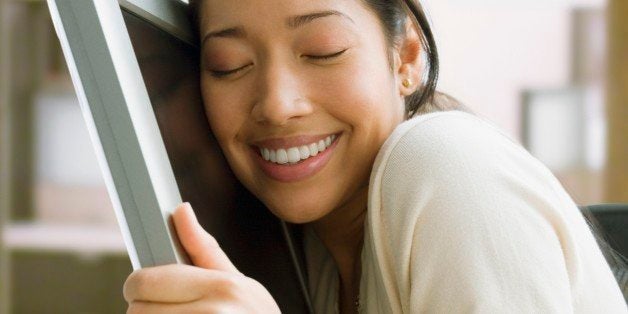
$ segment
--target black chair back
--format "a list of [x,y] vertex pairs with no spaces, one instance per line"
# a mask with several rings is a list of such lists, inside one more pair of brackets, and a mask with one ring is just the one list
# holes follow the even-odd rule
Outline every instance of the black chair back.
[[626,301],[628,304],[628,208],[628,204],[599,204],[579,207],[586,218],[593,231],[597,241],[604,254],[607,261],[611,267]]

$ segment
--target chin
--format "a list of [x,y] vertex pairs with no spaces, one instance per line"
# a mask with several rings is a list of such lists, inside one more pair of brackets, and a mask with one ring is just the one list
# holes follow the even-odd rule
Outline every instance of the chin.
[[319,205],[321,204],[313,205],[309,205],[300,204],[302,205],[279,204],[272,204],[264,202],[267,207],[275,216],[287,222],[295,224],[306,224],[318,220],[328,214],[331,210]]

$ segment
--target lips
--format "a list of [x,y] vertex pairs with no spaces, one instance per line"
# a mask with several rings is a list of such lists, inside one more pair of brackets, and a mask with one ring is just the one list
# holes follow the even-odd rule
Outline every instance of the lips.
[[257,142],[251,151],[254,159],[264,174],[271,178],[281,182],[293,182],[303,180],[314,175],[323,169],[330,159],[340,139],[340,134],[330,134],[332,135],[312,136],[304,136],[289,138],[268,140]]

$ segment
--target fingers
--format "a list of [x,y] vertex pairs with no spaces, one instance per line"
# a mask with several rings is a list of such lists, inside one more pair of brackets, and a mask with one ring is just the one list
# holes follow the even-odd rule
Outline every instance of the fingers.
[[134,301],[129,303],[127,314],[142,314],[146,313],[157,314],[163,314],[167,313],[176,314],[191,313],[190,309],[186,309],[179,304],[160,303],[152,302]]
[[123,293],[126,301],[130,303],[140,301],[147,302],[170,303],[185,303],[192,302],[208,297],[206,296],[222,297],[225,291],[234,286],[234,274],[220,271],[207,270],[187,265],[166,265],[164,266],[154,267],[142,269],[134,272],[128,277],[124,285]]
[[206,232],[198,222],[194,213],[189,203],[183,203],[177,207],[173,215],[173,220],[179,239],[194,265],[202,268],[219,270],[236,273],[240,273],[219,246],[216,240],[210,234]]
[[188,265],[174,264],[142,269],[131,274],[124,286],[124,298],[129,304],[128,313],[158,313],[279,313],[279,308],[269,292],[258,282],[241,274],[209,269],[205,269]]
[[180,304],[159,303],[151,302],[136,301],[130,303],[126,314],[178,314],[201,313],[205,313],[209,314],[216,313],[235,313],[236,311],[232,310],[230,304],[216,303],[202,303]]

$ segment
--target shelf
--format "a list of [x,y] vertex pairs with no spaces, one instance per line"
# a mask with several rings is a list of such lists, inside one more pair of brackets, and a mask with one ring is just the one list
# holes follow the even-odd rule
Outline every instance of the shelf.
[[114,226],[90,225],[74,225],[39,223],[13,223],[4,226],[3,238],[5,247],[9,250],[46,251],[44,252],[74,253],[82,255],[102,255],[107,254],[126,255],[127,253],[123,239],[119,229]]

